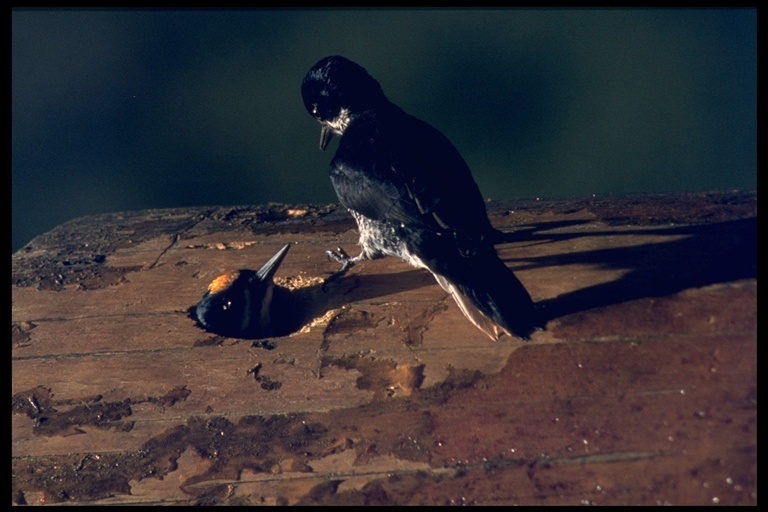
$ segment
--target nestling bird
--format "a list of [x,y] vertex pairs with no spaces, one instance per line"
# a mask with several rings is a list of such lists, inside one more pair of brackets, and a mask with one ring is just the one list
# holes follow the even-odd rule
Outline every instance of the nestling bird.
[[328,56],[314,65],[303,79],[301,90],[305,108],[321,125],[320,149],[324,151],[334,134],[342,137],[330,166],[330,177],[341,204],[350,210],[358,225],[361,254],[351,258],[340,248],[327,254],[342,264],[340,274],[356,263],[389,255],[401,258],[414,266],[428,269],[443,289],[452,295],[464,315],[491,338],[496,339],[503,333],[526,339],[540,325],[530,295],[513,273],[499,258],[493,244],[498,233],[490,224],[483,199],[467,165],[458,151],[444,135],[432,126],[408,114],[387,99],[379,83],[361,66],[341,56]]
[[261,338],[286,334],[286,328],[283,316],[295,313],[295,309],[288,304],[289,292],[275,285],[273,279],[274,275],[291,246],[287,243],[257,271],[244,269],[224,274],[213,280],[198,304],[195,311],[199,323],[209,331],[226,336],[246,338]]

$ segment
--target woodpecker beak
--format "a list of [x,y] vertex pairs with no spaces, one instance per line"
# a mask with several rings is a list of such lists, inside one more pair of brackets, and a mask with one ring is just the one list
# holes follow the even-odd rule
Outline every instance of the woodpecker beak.
[[290,244],[286,244],[256,272],[258,279],[263,282],[271,282],[274,275],[279,266],[290,248]]
[[327,125],[323,124],[321,129],[320,142],[319,146],[321,150],[325,150],[327,146],[332,138],[334,134],[331,128]]

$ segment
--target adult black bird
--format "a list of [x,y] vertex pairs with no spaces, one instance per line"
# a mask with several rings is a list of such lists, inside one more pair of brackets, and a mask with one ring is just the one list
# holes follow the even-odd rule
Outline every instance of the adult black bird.
[[341,248],[327,253],[342,264],[341,273],[358,262],[387,255],[399,257],[415,266],[429,269],[444,290],[451,294],[466,317],[494,340],[504,333],[527,339],[538,325],[536,311],[527,290],[498,257],[493,242],[498,233],[490,224],[483,199],[467,165],[454,145],[434,127],[408,114],[387,99],[379,83],[361,66],[341,56],[329,56],[316,63],[305,76],[301,88],[305,108],[321,123],[320,150],[326,148],[333,135],[341,136],[337,151],[330,165],[330,177],[341,204],[350,210],[358,224],[362,253],[350,258]]
[[208,331],[227,336],[246,338],[260,338],[287,334],[286,319],[297,315],[295,306],[290,299],[290,292],[274,284],[273,277],[291,246],[287,243],[257,271],[244,269],[220,275],[210,283],[207,290],[195,308],[195,312],[198,322]]

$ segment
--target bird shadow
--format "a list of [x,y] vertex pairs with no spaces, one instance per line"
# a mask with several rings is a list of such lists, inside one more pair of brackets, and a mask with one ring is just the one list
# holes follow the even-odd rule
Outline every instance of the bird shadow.
[[347,274],[337,279],[333,279],[322,284],[304,289],[293,291],[289,302],[295,304],[294,313],[290,318],[284,318],[278,321],[282,327],[283,335],[290,334],[299,330],[314,319],[324,316],[327,312],[335,310],[354,302],[381,298],[391,295],[417,289],[435,283],[434,279],[431,274],[422,269],[412,269],[403,272],[384,274],[359,273]]
[[[691,288],[756,277],[757,273],[757,218],[751,218],[706,224],[614,230],[584,229],[567,233],[547,232],[555,229],[589,223],[580,221],[544,223],[510,234],[510,241],[548,244],[585,237],[647,236],[652,235],[673,237],[673,240],[574,252],[564,252],[532,258],[505,258],[506,263],[517,263],[516,270],[535,269],[576,264],[594,266],[608,270],[624,270],[622,276],[615,280],[579,289],[537,302],[545,321],[575,313],[641,298],[666,296]],[[606,245],[597,241],[594,246]]]

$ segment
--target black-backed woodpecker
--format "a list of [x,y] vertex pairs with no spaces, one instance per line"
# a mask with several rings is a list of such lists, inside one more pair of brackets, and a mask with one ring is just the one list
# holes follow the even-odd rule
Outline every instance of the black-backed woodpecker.
[[491,338],[496,339],[503,333],[527,339],[540,323],[530,295],[513,273],[498,257],[493,243],[499,233],[491,226],[483,199],[466,163],[452,143],[434,127],[408,114],[387,99],[379,83],[361,66],[341,56],[329,56],[315,63],[300,85],[305,108],[321,125],[320,149],[324,151],[334,134],[342,137],[330,166],[330,177],[341,204],[350,210],[358,225],[361,254],[351,258],[340,248],[327,254],[342,264],[341,273],[360,261],[389,255],[401,258],[414,266],[428,269],[443,289],[453,297],[464,315]]

